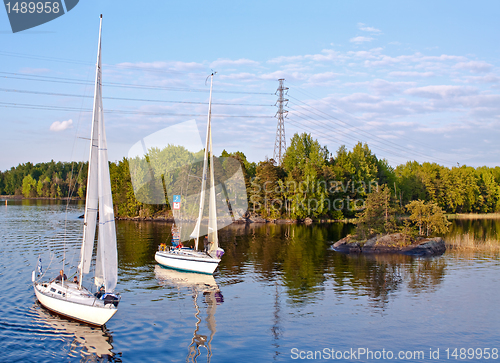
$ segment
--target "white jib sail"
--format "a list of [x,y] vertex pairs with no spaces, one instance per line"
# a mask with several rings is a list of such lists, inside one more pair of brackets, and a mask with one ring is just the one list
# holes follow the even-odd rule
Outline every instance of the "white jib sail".
[[[107,148],[104,124],[102,103],[101,40],[102,16],[99,37],[93,112],[88,178],[87,185],[84,227],[80,266],[80,274],[89,272],[94,244],[98,207],[99,209],[99,224],[95,284],[99,286],[104,285],[106,292],[113,292],[117,282],[117,260],[116,235],[107,152]],[[80,285],[82,280],[80,275]]]
[[208,233],[208,240],[211,244],[210,251],[214,251],[217,250],[218,246],[217,221],[216,204],[216,196],[214,176],[214,166],[212,144],[212,140],[211,127],[209,132],[210,152],[210,189],[209,210]]

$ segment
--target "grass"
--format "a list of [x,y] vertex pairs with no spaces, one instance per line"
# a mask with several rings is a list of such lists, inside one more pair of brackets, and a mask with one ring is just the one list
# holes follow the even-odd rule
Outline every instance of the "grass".
[[445,239],[447,247],[448,248],[456,250],[474,250],[483,251],[487,252],[500,251],[500,240],[490,238],[486,239],[479,239],[475,238],[472,234],[467,233],[467,234],[452,236],[454,237],[446,237]]
[[446,215],[448,219],[466,219],[470,220],[477,219],[500,219],[500,213],[489,213],[481,214],[469,213],[467,214],[448,214]]

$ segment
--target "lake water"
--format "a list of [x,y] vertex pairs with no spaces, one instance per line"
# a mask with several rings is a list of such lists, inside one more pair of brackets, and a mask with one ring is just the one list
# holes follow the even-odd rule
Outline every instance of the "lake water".
[[[159,267],[153,258],[158,245],[170,237],[170,225],[161,223],[117,221],[119,280],[116,290],[123,296],[117,314],[101,329],[70,321],[47,312],[36,301],[31,282],[31,271],[35,269],[39,254],[49,277],[55,276],[65,256],[67,274],[72,275],[76,269],[82,224],[83,204],[71,204],[67,212],[60,202],[34,201],[9,201],[8,207],[0,201],[0,279],[2,291],[0,302],[0,362],[107,361],[128,362],[250,362],[295,361],[316,355],[317,361],[329,361],[332,356],[348,362],[391,361],[417,362],[436,361],[500,361],[500,316],[498,306],[500,299],[500,263],[497,253],[449,251],[438,258],[422,259],[400,256],[348,256],[331,251],[331,244],[349,232],[352,227],[340,224],[304,226],[286,225],[233,225],[220,232],[221,245],[227,251],[213,278],[188,275]],[[500,229],[497,221],[479,221],[474,223],[455,222],[453,231],[483,233],[492,239]]]

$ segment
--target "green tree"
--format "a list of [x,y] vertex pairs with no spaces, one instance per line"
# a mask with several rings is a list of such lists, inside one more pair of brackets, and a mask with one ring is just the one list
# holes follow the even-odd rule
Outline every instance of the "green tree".
[[36,189],[37,193],[38,198],[43,196],[43,184],[44,184],[42,180],[43,179],[39,179],[37,183]]
[[5,177],[4,173],[0,171],[0,195],[5,194]]
[[23,196],[26,198],[33,197],[36,192],[37,184],[36,180],[33,179],[31,175],[28,174],[23,178],[22,189]]
[[253,183],[257,182],[259,186],[256,190],[257,194],[253,199],[254,203],[258,203],[261,211],[265,217],[277,218],[281,215],[283,206],[282,193],[280,186],[279,181],[283,176],[283,169],[275,164],[274,160],[270,159],[259,163],[256,169],[256,177]]
[[444,213],[443,209],[433,202],[425,202],[421,200],[417,200],[409,203],[405,206],[410,214],[410,220],[418,226],[419,230],[419,235],[423,235],[424,230],[427,237],[432,233],[445,233],[448,231],[448,227],[450,223]]
[[327,148],[320,145],[318,141],[313,139],[310,134],[303,133],[293,135],[290,146],[287,149],[283,161],[283,168],[287,175],[285,182],[285,189],[287,208],[290,212],[291,216],[295,218],[315,217],[326,215],[330,210],[331,204],[329,199],[327,181],[324,177],[329,175],[328,167],[328,159],[330,155]]
[[356,221],[357,227],[357,232],[363,239],[373,234],[391,233],[395,231],[397,223],[396,219],[396,215],[399,210],[397,201],[394,197],[390,188],[385,185],[383,185],[368,195],[365,202],[365,208],[359,215]]

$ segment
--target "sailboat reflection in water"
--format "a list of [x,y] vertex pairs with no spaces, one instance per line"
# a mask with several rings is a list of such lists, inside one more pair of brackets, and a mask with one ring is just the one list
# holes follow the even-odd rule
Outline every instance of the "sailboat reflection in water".
[[112,337],[108,330],[104,327],[94,327],[74,321],[66,319],[43,308],[36,302],[30,310],[33,315],[32,324],[41,328],[46,332],[50,332],[70,342],[69,349],[71,355],[80,355],[86,361],[92,361],[88,356],[97,356],[98,358],[107,360],[114,356],[112,342]]
[[[215,315],[217,306],[224,302],[223,296],[213,276],[211,275],[184,272],[166,268],[157,265],[155,268],[155,274],[160,285],[168,287],[174,287],[178,289],[186,288],[192,291],[196,322],[191,342],[188,348],[187,362],[197,362],[198,357],[203,354],[203,349],[207,350],[207,362],[210,362],[212,355],[212,344],[216,331],[216,324]],[[203,334],[202,315],[198,301],[200,294],[203,296],[206,307],[206,316],[205,320],[209,335]]]

